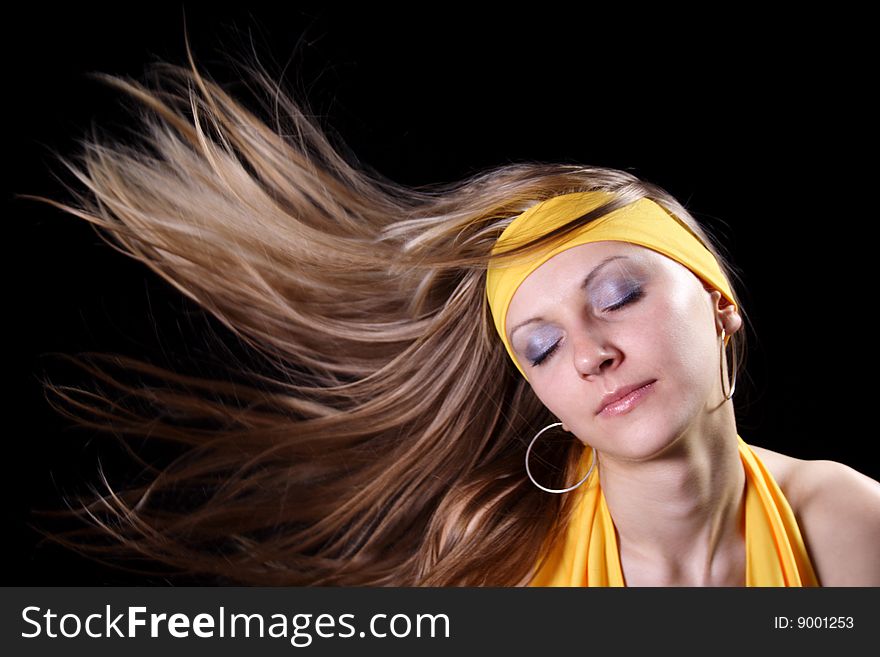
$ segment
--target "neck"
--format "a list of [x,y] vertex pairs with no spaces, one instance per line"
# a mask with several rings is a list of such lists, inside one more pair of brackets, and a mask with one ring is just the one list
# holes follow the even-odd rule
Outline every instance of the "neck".
[[704,586],[744,576],[744,507],[745,473],[740,456],[732,404],[727,403],[707,414],[660,453],[645,461],[626,461],[599,453],[600,485],[618,533],[621,562],[633,574],[647,574],[645,578],[661,580],[667,585]]

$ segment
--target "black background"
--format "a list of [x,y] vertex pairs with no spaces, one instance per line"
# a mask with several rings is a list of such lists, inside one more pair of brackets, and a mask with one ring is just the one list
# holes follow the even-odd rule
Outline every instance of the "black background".
[[65,199],[48,147],[70,154],[92,123],[108,130],[132,125],[115,92],[86,77],[91,70],[139,77],[148,62],[158,59],[185,64],[183,15],[197,62],[221,81],[234,82],[219,53],[253,49],[277,72],[294,53],[287,80],[301,79],[312,107],[362,160],[398,182],[417,184],[456,180],[483,168],[519,159],[578,162],[626,169],[667,189],[724,241],[747,285],[740,292],[750,319],[748,360],[737,380],[738,431],[746,441],[801,458],[838,460],[877,480],[874,302],[873,181],[864,175],[873,138],[859,39],[851,34],[859,18],[742,16],[604,14],[583,2],[577,12],[538,11],[477,16],[469,5],[403,11],[333,7],[331,3],[295,3],[296,9],[266,8],[231,9],[175,3],[81,9],[18,6],[6,20],[8,141],[6,210],[9,307],[5,324],[15,335],[6,345],[14,368],[5,434],[6,546],[13,551],[5,585],[161,583],[108,570],[54,548],[34,548],[31,509],[58,505],[60,496],[97,482],[99,458],[112,482],[124,479],[119,450],[108,438],[68,427],[48,406],[35,376],[46,372],[65,382],[67,371],[46,352],[118,352],[168,364],[189,358],[210,367],[200,328],[208,321],[156,276],[103,243],[86,223],[39,203],[12,197],[26,193]]

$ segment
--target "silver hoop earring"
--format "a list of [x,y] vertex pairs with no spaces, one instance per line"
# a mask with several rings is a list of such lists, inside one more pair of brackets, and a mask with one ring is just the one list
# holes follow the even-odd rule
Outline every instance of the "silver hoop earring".
[[[732,347],[733,354],[733,358],[732,362],[733,366],[733,376],[729,386],[729,391],[725,396],[725,400],[729,400],[731,399],[735,389],[736,377],[736,362],[735,351]],[[724,387],[724,379],[723,364],[726,359],[726,352],[725,339],[726,335],[725,330],[722,326],[721,341],[721,365],[722,391]]]
[[561,422],[556,422],[545,427],[534,436],[530,443],[525,456],[525,465],[527,474],[533,483],[539,488],[547,492],[554,493],[563,493],[568,492],[577,488],[589,478],[594,468],[596,461],[596,453],[595,448],[592,448],[592,461],[588,471],[581,481],[574,485],[564,489],[553,489],[545,487],[536,482],[530,471],[529,464],[529,455],[534,443],[540,435],[549,429],[564,424]]

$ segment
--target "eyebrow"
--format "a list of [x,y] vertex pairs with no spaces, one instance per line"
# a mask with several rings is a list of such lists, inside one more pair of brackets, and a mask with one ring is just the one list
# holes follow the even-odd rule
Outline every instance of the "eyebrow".
[[[586,289],[592,282],[604,266],[613,261],[619,259],[630,259],[626,256],[622,255],[614,255],[605,259],[590,272],[585,278],[580,287],[581,290]],[[535,316],[519,324],[511,330],[510,335],[511,340],[515,332],[526,325],[544,320],[542,316]]]

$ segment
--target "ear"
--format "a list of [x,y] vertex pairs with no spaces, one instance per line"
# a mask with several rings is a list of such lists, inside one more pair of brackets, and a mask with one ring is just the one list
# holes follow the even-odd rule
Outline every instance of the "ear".
[[711,300],[712,309],[716,319],[716,325],[720,334],[721,328],[724,328],[726,335],[732,335],[741,329],[743,324],[742,316],[737,311],[734,306],[721,292],[710,287],[706,286],[708,292]]

